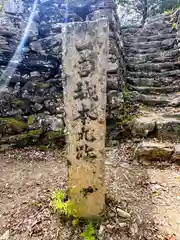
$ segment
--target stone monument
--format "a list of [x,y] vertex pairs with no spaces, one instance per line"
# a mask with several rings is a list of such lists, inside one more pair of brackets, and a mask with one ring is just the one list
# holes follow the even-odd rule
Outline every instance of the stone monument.
[[64,82],[64,101],[66,116],[65,120],[67,129],[68,159],[69,166],[68,179],[68,191],[70,200],[75,204],[78,216],[87,218],[94,217],[98,217],[104,208],[105,193],[104,172],[105,158],[104,152],[105,148],[106,119],[106,90],[107,74],[108,52],[108,43],[109,33],[108,22],[105,18],[95,21],[67,23],[63,29],[63,60]]

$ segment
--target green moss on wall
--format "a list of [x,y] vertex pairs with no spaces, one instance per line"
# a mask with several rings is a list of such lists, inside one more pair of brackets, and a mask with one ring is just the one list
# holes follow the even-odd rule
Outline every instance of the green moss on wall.
[[6,118],[1,117],[0,120],[0,132],[2,135],[6,135],[6,134],[8,135],[20,133],[26,130],[27,128],[27,124],[24,122],[14,118],[10,118],[6,117]]
[[33,145],[39,142],[40,139],[42,134],[43,134],[42,130],[32,130],[26,133],[20,134],[13,136],[10,137],[9,140],[10,143],[14,144],[15,147],[19,147],[19,148],[28,146]]
[[64,131],[62,130],[60,131],[50,131],[44,134],[43,138],[41,142],[43,143],[41,144],[48,145],[49,147],[53,147],[57,146],[60,147],[64,145],[65,140]]

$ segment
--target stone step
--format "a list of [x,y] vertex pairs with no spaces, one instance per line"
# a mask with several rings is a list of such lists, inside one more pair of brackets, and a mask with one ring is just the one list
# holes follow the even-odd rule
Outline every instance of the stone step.
[[129,91],[129,95],[131,96],[132,101],[144,104],[148,106],[162,106],[160,107],[166,106],[170,106],[173,101],[175,98],[174,94],[165,94],[167,95],[159,94],[161,95],[153,94],[144,94],[140,93],[137,91]]
[[157,72],[147,71],[149,72],[143,71],[129,71],[127,72],[128,76],[128,77],[139,78],[151,78],[155,79],[161,77],[159,78],[164,77],[180,77],[180,69],[175,69],[177,70],[170,70],[161,72]]
[[162,63],[151,63],[149,62],[136,65],[131,64],[127,65],[127,70],[134,71],[139,71],[143,70],[148,71],[161,72],[161,73],[166,70],[179,70],[180,66],[180,62],[176,61],[177,62],[167,62],[169,61]]
[[137,91],[144,94],[149,94],[164,93],[164,94],[166,93],[170,93],[180,91],[180,85],[172,86],[165,86],[157,87],[141,86],[136,86],[128,85],[128,89],[135,91]]
[[126,60],[127,64],[139,64],[149,62],[156,63],[160,62],[158,63],[169,61],[178,61],[178,58],[180,54],[180,49],[170,49],[172,50],[163,51],[154,53],[146,54],[130,54],[125,57],[125,62]]
[[150,42],[152,41],[147,42],[147,41],[142,42],[138,42],[128,43],[130,44],[126,43],[124,45],[124,46],[130,48],[132,47],[138,49],[143,49],[163,47],[169,47],[173,46],[174,42],[177,39],[173,37],[173,38],[161,40],[162,41],[154,41]]
[[178,86],[179,82],[179,78],[178,76],[170,77],[162,77],[157,75],[153,78],[154,77],[149,78],[151,77],[142,78],[137,76],[138,77],[126,77],[126,82],[134,86],[152,87],[174,87]]
[[130,44],[131,42],[131,44],[135,43],[139,42],[137,43],[144,42],[149,42],[158,41],[167,40],[172,38],[176,38],[177,34],[176,33],[164,34],[160,34],[158,33],[157,35],[145,36],[141,36],[141,35],[136,37],[132,36],[125,37],[124,35],[124,42],[128,44]]
[[139,36],[144,37],[151,37],[153,32],[153,36],[154,35],[162,34],[160,35],[169,34],[176,34],[177,31],[176,30],[172,28],[172,23],[167,27],[162,27],[161,29],[151,28],[152,27],[148,28],[139,28],[139,30],[132,32],[130,32],[126,31],[126,33],[122,35],[126,37],[141,37]]
[[131,131],[134,137],[150,137],[151,135],[156,138],[162,140],[173,140],[180,141],[180,119],[174,118],[163,117],[161,114],[155,113],[150,113],[150,112],[146,114],[148,115],[140,116],[140,117],[133,120],[131,124]]
[[126,47],[126,46],[124,47],[125,51],[128,56],[134,56],[138,54],[149,54],[156,53],[162,51],[167,51],[173,49],[175,50],[178,49],[177,42],[176,44],[176,39],[174,39],[174,40],[171,45],[171,42],[170,45],[166,44],[167,45],[162,45],[155,47],[144,48],[144,49],[140,47],[135,46],[131,47]]
[[144,141],[139,144],[138,145],[135,150],[135,152],[134,152],[137,159],[142,163],[148,163],[148,161],[157,161],[155,160],[162,161],[180,161],[180,144],[173,144],[169,142],[165,142],[153,141],[149,140],[151,141]]

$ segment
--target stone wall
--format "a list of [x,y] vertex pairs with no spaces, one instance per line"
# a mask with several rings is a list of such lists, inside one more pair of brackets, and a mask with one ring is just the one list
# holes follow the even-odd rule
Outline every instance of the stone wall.
[[[122,102],[122,95],[121,90],[123,86],[123,75],[124,73],[122,40],[120,34],[120,25],[116,11],[116,6],[112,0],[105,1],[99,0],[94,0],[78,1],[74,4],[70,0],[68,6],[60,1],[54,0],[41,0],[33,3],[31,0],[2,0],[2,9],[0,17],[0,36],[1,40],[0,45],[0,71],[1,75],[0,100],[0,119],[1,149],[10,145],[23,147],[34,144],[44,146],[53,146],[57,143],[61,145],[64,140],[63,136],[64,124],[64,116],[62,78],[62,38],[61,34],[62,24],[73,21],[90,21],[105,17],[109,19],[110,32],[109,41],[108,87],[108,98],[107,117],[111,122],[115,117],[114,112],[116,112]],[[32,22],[27,27],[30,14]],[[9,84],[4,88],[5,82]],[[27,31],[27,36],[23,36]]]

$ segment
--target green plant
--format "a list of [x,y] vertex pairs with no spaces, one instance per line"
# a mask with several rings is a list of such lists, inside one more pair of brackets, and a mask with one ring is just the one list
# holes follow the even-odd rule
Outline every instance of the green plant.
[[73,205],[72,201],[68,200],[69,201],[64,201],[65,197],[65,193],[63,191],[59,190],[53,193],[53,207],[55,210],[56,211],[60,212],[60,213],[68,216],[72,216],[76,218],[77,216],[76,210],[74,204]]
[[168,10],[164,10],[164,14],[166,14],[167,15],[172,13],[173,11],[173,9],[166,9]]
[[95,231],[94,227],[92,223],[88,223],[90,224],[86,225],[85,230],[83,231],[84,232],[79,235],[85,239],[83,240],[96,240],[95,236],[93,235],[95,235]]
[[33,123],[34,118],[33,117],[31,114],[28,118],[28,125],[32,125]]
[[179,9],[180,9],[180,6],[179,6],[169,9],[164,10],[164,14],[169,15],[167,14],[171,14],[175,11]]
[[177,23],[173,22],[172,25],[172,29],[177,30]]
[[127,97],[131,94],[130,93],[127,87],[125,86],[122,90],[122,91],[124,98],[129,98]]
[[[60,190],[58,190],[53,193],[53,206],[54,210],[64,215],[73,217],[72,224],[73,226],[77,226],[78,224],[80,219],[79,218],[77,215],[76,209],[74,204],[73,204],[71,200],[64,201],[65,199],[65,195],[64,191]],[[83,240],[96,240],[95,236],[95,230],[93,225],[91,221],[90,223],[86,224],[85,227],[84,231],[79,235],[85,239]]]

